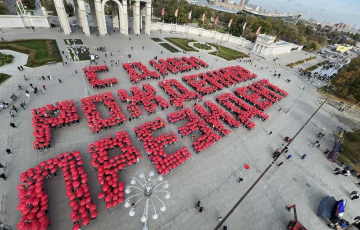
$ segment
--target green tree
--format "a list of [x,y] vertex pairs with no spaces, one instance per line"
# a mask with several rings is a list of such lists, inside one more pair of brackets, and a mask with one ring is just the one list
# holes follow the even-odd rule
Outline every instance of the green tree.
[[9,12],[9,10],[7,6],[1,2],[0,3],[0,15],[7,15]]
[[309,44],[306,45],[306,49],[310,51],[317,51],[320,47],[318,42],[317,41],[313,41],[313,40],[307,43]]
[[73,5],[65,0],[63,0],[64,5],[66,13],[71,16],[74,15],[74,9]]

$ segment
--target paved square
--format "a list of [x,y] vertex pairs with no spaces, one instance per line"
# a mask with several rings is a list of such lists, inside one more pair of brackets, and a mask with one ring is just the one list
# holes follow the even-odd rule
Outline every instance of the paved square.
[[[269,79],[271,83],[291,94],[265,111],[271,117],[266,121],[252,119],[257,126],[250,132],[242,126],[198,155],[193,151],[191,137],[186,137],[166,148],[166,152],[174,152],[185,145],[193,155],[188,161],[164,178],[170,182],[171,200],[165,200],[167,211],[160,212],[157,220],[149,219],[149,229],[213,229],[217,224],[216,216],[226,214],[272,161],[272,154],[274,150],[281,147],[285,136],[294,136],[325,98],[311,86],[292,109],[290,113],[286,113],[304,91],[299,87],[305,83],[305,79],[297,74],[295,69],[284,67],[288,63],[310,57],[300,50],[279,58],[280,66],[272,60],[265,60],[250,56],[254,63],[233,61],[229,62],[220,58],[214,63],[214,57],[205,51],[172,54],[150,39],[150,37],[162,38],[174,35],[152,32],[152,36],[131,36],[132,40],[119,35],[102,37],[86,36],[79,32],[68,36],[53,30],[37,30],[34,34],[29,30],[4,30],[3,37],[7,40],[27,38],[49,38],[57,40],[60,51],[67,49],[63,39],[78,38],[93,52],[100,56],[98,63],[109,65],[109,72],[97,74],[100,79],[115,77],[119,80],[119,84],[109,88],[94,89],[85,81],[91,95],[107,92],[111,92],[123,113],[129,117],[126,105],[122,103],[116,93],[118,89],[128,89],[133,86],[126,71],[120,66],[111,66],[112,60],[122,63],[130,61],[141,61],[149,70],[153,70],[148,61],[155,56],[159,58],[190,56],[198,56],[216,69],[229,66],[240,65],[258,75],[257,79],[239,84],[205,96],[201,104],[208,99],[214,102],[216,97],[264,78]],[[105,203],[97,197],[101,190],[97,180],[96,171],[90,164],[91,157],[88,153],[88,145],[100,139],[124,130],[128,132],[132,143],[141,153],[143,157],[140,163],[126,168],[119,173],[119,181],[124,181],[127,186],[132,176],[136,176],[143,172],[155,171],[146,154],[143,146],[134,135],[133,127],[160,117],[166,121],[167,114],[178,110],[172,107],[163,111],[158,108],[156,114],[147,115],[141,107],[144,114],[141,118],[126,122],[119,127],[93,135],[79,101],[86,96],[78,62],[67,60],[69,66],[64,66],[60,63],[36,68],[27,68],[21,72],[13,64],[0,68],[0,72],[14,75],[1,85],[0,99],[10,103],[10,96],[13,92],[19,97],[15,103],[20,109],[11,120],[19,127],[13,130],[9,125],[9,108],[1,111],[2,129],[0,140],[3,152],[0,157],[0,161],[8,164],[7,174],[9,179],[1,182],[0,192],[2,196],[1,216],[3,221],[15,227],[22,215],[16,208],[19,203],[17,188],[21,173],[45,160],[55,157],[61,153],[77,150],[81,152],[84,162],[83,166],[89,178],[88,184],[93,202],[97,205],[99,214],[96,222],[86,229],[141,229],[142,224],[140,220],[143,206],[138,207],[135,217],[128,216],[129,209],[122,206],[110,213],[105,207]],[[345,219],[350,221],[358,215],[359,205],[358,201],[349,201],[349,192],[357,189],[354,178],[350,177],[334,176],[332,171],[336,166],[326,159],[323,152],[326,148],[332,148],[334,141],[332,135],[338,131],[336,127],[341,126],[349,130],[355,127],[351,120],[360,118],[357,112],[339,113],[335,102],[329,101],[319,111],[290,146],[288,151],[293,157],[289,161],[284,154],[279,160],[285,162],[281,167],[273,166],[240,205],[225,223],[228,229],[285,229],[288,222],[293,219],[293,214],[286,211],[284,206],[297,203],[298,219],[309,229],[326,229],[325,222],[316,216],[317,207],[323,197],[329,195],[339,199],[348,199],[345,215]],[[38,153],[32,149],[34,140],[31,109],[70,99],[74,100],[80,119],[80,124],[60,129],[52,130],[55,146],[54,150]],[[52,230],[71,229],[73,224],[70,215],[71,210],[68,199],[65,194],[65,182],[60,173],[47,181]],[[25,96],[25,90],[16,90],[16,86],[20,84],[30,91],[30,82],[40,89],[43,84],[47,88],[39,95],[32,95],[30,102]],[[142,80],[139,85],[150,83],[156,90],[158,95],[169,101],[169,97],[158,85],[155,79]],[[209,71],[210,69],[201,68],[184,74],[169,74],[166,79],[174,78],[181,82],[182,75],[196,74]],[[320,149],[310,146],[317,139],[316,134],[325,126],[326,135],[321,141],[322,145]],[[185,123],[169,124],[155,135],[172,132]],[[194,207],[199,199],[205,211],[200,213]],[[37,80],[37,75],[52,76],[54,80]],[[28,105],[25,111],[19,107],[20,100],[25,100]],[[188,36],[202,42],[215,42],[206,38]],[[225,43],[226,46],[248,53],[246,49]],[[96,52],[95,47],[105,46],[107,52]],[[272,77],[274,70],[282,75],[280,79]],[[12,150],[13,156],[8,156],[5,151],[6,146]],[[195,101],[186,103],[184,107],[193,107]],[[82,67],[88,65],[90,61],[82,61]],[[240,176],[245,180],[240,183],[236,182]],[[308,157],[302,161],[301,156],[306,153]],[[22,65],[26,59],[19,55]],[[244,169],[244,164],[248,164],[251,169]],[[25,82],[23,75],[31,79]],[[287,83],[284,79],[292,79],[291,83]],[[260,70],[261,66],[269,69]]]

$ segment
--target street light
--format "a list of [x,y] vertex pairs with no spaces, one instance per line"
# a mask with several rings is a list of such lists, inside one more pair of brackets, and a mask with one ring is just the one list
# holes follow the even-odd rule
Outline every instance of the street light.
[[219,49],[218,47],[217,51],[214,61],[212,65],[211,70],[213,70],[214,65],[217,59],[220,48],[221,50],[221,45],[224,35],[223,35],[219,44]]
[[[165,193],[165,199],[170,199],[170,192],[165,190],[154,190],[161,185],[163,185],[163,188],[166,189],[170,186],[167,181],[163,181],[163,176],[161,175],[154,180],[151,179],[155,172],[151,171],[150,170],[148,179],[145,178],[145,174],[143,172],[138,176],[145,181],[142,183],[137,177],[132,177],[130,184],[134,185],[139,182],[140,186],[139,187],[135,186],[127,186],[125,190],[126,195],[132,192],[131,187],[141,191],[133,195],[126,199],[124,206],[127,208],[131,206],[130,199],[138,196],[139,198],[132,206],[129,212],[129,216],[134,216],[136,212],[135,213],[135,208],[139,203],[140,201],[145,200],[145,204],[144,208],[143,213],[140,219],[144,224],[142,230],[148,230],[148,226],[147,223],[148,219],[149,201],[152,205],[154,212],[151,217],[155,220],[158,218],[158,214],[156,211],[155,205],[152,199],[154,197],[161,202],[160,211],[164,212],[166,210],[166,206],[164,202],[157,196],[154,194],[159,192],[161,193]],[[156,185],[155,186],[156,182],[162,182]]]
[[[75,45],[75,40],[73,39],[72,38],[73,42],[72,45],[70,41],[70,49],[72,49],[73,53],[75,54],[80,67],[80,70],[84,85],[85,89],[85,95],[87,96],[91,95],[90,94],[88,90],[85,82],[85,78],[83,72],[80,60],[79,55],[78,47],[76,46]],[[86,48],[83,47],[81,50],[82,52],[86,51]],[[69,54],[70,52],[70,50],[68,50]],[[75,48],[73,47],[75,46]]]

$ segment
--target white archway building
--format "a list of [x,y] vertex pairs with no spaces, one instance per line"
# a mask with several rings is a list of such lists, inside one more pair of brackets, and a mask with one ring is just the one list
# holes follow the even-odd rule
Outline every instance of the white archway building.
[[[140,34],[141,30],[146,34],[150,34],[151,24],[151,0],[132,1],[130,0],[89,0],[89,4],[90,8],[93,25],[93,27],[97,27],[100,35],[106,35],[108,34],[105,16],[105,4],[110,3],[111,5],[112,13],[113,29],[120,29],[120,34],[124,35],[128,35],[129,31],[129,7],[133,6],[133,30],[134,34]],[[78,26],[82,28],[85,35],[90,35],[90,29],[85,8],[84,0],[74,0],[75,14],[78,20]],[[54,0],[55,5],[59,20],[65,34],[71,34],[72,32],[67,16],[63,2],[63,0]],[[142,18],[145,14],[145,31],[142,27]]]

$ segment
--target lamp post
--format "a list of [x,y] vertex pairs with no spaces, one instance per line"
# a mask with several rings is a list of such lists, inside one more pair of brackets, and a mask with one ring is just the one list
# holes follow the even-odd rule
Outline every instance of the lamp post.
[[290,108],[286,113],[287,114],[289,114],[290,111],[300,99],[305,92],[306,92],[308,88],[305,88],[305,89],[299,97]]
[[223,34],[220,42],[219,47],[217,50],[217,52],[213,63],[211,69],[212,70],[217,59],[218,54],[220,49],[221,49],[221,46],[224,35]]
[[[85,82],[85,78],[83,72],[80,60],[79,55],[78,47],[76,45],[74,49],[75,40],[73,38],[73,44],[70,44],[70,49],[72,49],[72,50],[76,56],[78,62],[80,67],[80,70],[84,85],[85,91],[85,95],[87,96],[91,95],[90,94],[88,90]],[[70,53],[70,50],[67,51]],[[81,51],[86,51],[84,50],[83,50]]]
[[[126,199],[124,206],[127,208],[131,206],[130,199],[134,197],[138,197],[139,198],[132,206],[129,212],[130,217],[135,215],[135,208],[143,199],[145,202],[143,213],[141,220],[144,224],[142,230],[148,230],[148,222],[147,224],[148,219],[149,203],[153,206],[154,214],[152,214],[152,217],[155,221],[158,217],[158,213],[156,212],[156,208],[154,202],[152,198],[156,198],[156,200],[160,201],[161,205],[160,210],[164,212],[166,210],[166,206],[164,202],[155,194],[158,193],[165,193],[165,199],[170,199],[170,192],[165,190],[155,190],[162,184],[164,189],[168,189],[169,185],[167,181],[163,181],[163,176],[161,175],[156,178],[153,181],[152,177],[154,174],[154,172],[150,170],[148,179],[143,172],[138,176],[145,181],[142,183],[137,177],[132,177],[131,182],[132,185],[139,183],[140,186],[127,186],[125,190],[126,195],[131,193],[131,188],[141,191]],[[156,182],[161,182],[156,185],[155,186]]]
[[[32,30],[33,33],[34,31],[34,30],[33,26],[32,26],[27,13],[27,6],[25,6],[23,5],[21,0],[18,0],[19,4],[17,5],[22,6],[18,8],[20,8],[20,13],[26,14],[25,15],[29,23],[29,25]],[[22,7],[22,11],[21,13],[21,9]]]

